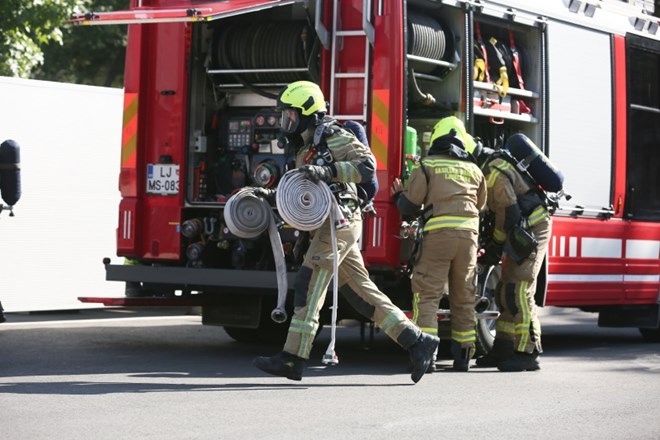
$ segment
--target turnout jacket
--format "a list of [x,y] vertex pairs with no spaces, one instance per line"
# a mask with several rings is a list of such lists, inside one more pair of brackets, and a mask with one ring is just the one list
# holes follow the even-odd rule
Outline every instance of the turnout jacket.
[[478,232],[479,224],[479,215],[486,205],[487,192],[484,175],[480,169],[463,150],[456,147],[450,151],[446,150],[439,154],[434,154],[433,147],[430,151],[431,155],[422,160],[412,171],[408,184],[397,200],[397,206],[403,215],[417,215],[423,207],[425,212],[426,224],[423,231],[427,231],[444,227],[462,229]]
[[538,202],[526,207],[518,206],[522,196],[529,194],[532,189],[530,185],[512,164],[501,158],[494,158],[486,164],[485,171],[488,193],[488,208],[495,213],[495,228],[493,236],[496,242],[501,243],[505,241],[507,232],[518,223],[521,217],[526,217],[531,227],[543,221],[549,219],[549,213],[539,197]]
[[[357,183],[369,182],[375,174],[376,166],[375,158],[369,148],[363,144],[349,131],[336,124],[327,128],[318,145],[314,145],[314,129],[307,130],[302,134],[304,145],[296,154],[296,168],[306,164],[328,166],[332,171],[333,177],[332,183],[342,183],[347,184],[339,189],[340,199],[344,200],[348,197],[359,203],[359,198],[356,186]],[[326,150],[330,152],[330,156],[327,155]]]

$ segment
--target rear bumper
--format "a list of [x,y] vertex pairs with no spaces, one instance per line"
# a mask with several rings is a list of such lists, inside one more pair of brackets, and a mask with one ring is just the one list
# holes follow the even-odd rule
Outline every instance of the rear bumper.
[[[183,288],[194,290],[211,290],[231,288],[236,292],[235,288],[250,289],[277,289],[276,271],[263,271],[249,270],[193,268],[158,266],[118,265],[106,264],[106,280],[113,281],[152,283],[162,285],[169,285],[172,289]],[[289,271],[288,276],[289,289],[294,285],[295,273]]]

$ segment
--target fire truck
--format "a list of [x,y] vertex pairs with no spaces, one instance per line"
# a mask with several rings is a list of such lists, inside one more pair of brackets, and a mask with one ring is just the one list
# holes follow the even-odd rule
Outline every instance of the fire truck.
[[[80,299],[110,305],[200,305],[203,323],[223,326],[236,341],[281,339],[287,327],[269,319],[277,294],[273,254],[266,236],[248,240],[232,235],[223,219],[223,210],[230,196],[247,185],[274,188],[291,165],[292,155],[277,142],[280,117],[274,106],[277,92],[290,81],[309,80],[319,84],[328,100],[328,113],[337,120],[363,123],[377,163],[378,190],[373,213],[366,215],[361,245],[367,267],[380,288],[402,309],[410,309],[410,282],[404,270],[411,239],[403,239],[401,218],[389,195],[393,178],[406,176],[412,161],[426,154],[433,125],[443,116],[457,115],[485,145],[498,149],[510,133],[524,133],[562,170],[569,199],[557,200],[550,247],[538,281],[537,304],[573,308],[599,313],[598,325],[636,327],[646,339],[659,341],[660,239],[660,39],[654,2],[606,0],[250,0],[203,1],[181,0],[133,0],[128,11],[82,13],[72,20],[83,25],[128,24],[117,244],[117,260],[105,259],[106,280],[139,283],[145,294],[137,297]],[[300,232],[283,223],[279,227],[291,287],[298,265],[294,251]],[[493,320],[479,321],[479,344],[487,349],[493,338]],[[499,271],[495,268],[480,276],[480,288],[488,296],[496,286]],[[339,303],[338,317],[361,319],[349,304]],[[327,308],[321,318],[328,323]]]

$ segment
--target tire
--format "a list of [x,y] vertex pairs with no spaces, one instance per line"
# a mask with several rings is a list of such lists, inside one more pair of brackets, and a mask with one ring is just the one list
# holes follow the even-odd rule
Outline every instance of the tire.
[[660,328],[639,328],[639,330],[643,338],[646,342],[660,342]]
[[245,328],[237,327],[223,326],[224,329],[228,336],[237,342],[242,343],[254,343],[258,342],[257,329]]
[[257,328],[246,328],[226,326],[224,328],[227,334],[233,339],[238,342],[251,344],[258,343],[269,345],[283,345],[286,339],[291,318],[292,312],[287,306],[288,319],[283,323],[276,323],[271,318],[271,313],[276,304],[275,300],[264,298],[261,308],[259,324]]
[[[491,301],[488,311],[498,311],[496,304],[495,297],[496,290],[501,278],[501,265],[485,267],[483,271],[478,276],[478,283],[477,290],[478,294],[487,298]],[[495,324],[496,320],[486,319],[479,319],[477,323],[476,356],[482,356],[488,353],[492,349],[495,337]]]
[[244,328],[227,326],[223,327],[226,333],[237,342],[251,344],[283,345],[286,339],[289,323],[276,323],[269,319],[271,321],[261,321],[259,328]]

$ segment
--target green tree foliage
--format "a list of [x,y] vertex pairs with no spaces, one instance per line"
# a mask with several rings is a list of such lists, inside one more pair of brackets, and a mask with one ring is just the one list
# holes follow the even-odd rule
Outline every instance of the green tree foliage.
[[19,0],[0,0],[0,29],[2,33],[0,37],[0,75],[27,78],[34,69],[43,63],[43,56],[42,47],[51,42],[62,43],[62,23],[88,0],[35,0],[31,1]]
[[100,12],[113,10],[128,9],[130,0],[0,0],[0,76],[18,77],[103,86],[122,86],[126,39],[127,26],[76,26],[67,21],[75,14],[86,11]]
[[[121,87],[123,83],[123,72],[125,56],[127,25],[109,25],[81,26],[66,24],[62,28],[62,44],[50,44],[44,48],[44,62],[33,74],[31,78],[55,81],[111,87]],[[130,0],[85,0],[88,2],[84,10],[98,12],[122,10],[128,9]]]

